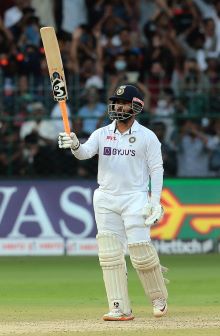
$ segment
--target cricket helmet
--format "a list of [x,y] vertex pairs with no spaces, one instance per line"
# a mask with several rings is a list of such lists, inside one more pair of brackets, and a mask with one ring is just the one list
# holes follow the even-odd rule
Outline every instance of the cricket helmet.
[[[138,88],[132,85],[120,85],[116,90],[113,95],[108,99],[112,102],[108,104],[108,110],[109,118],[112,120],[124,120],[129,118],[140,113],[143,109],[144,105],[143,97]],[[118,104],[118,100],[119,101],[131,102],[131,106],[129,110],[125,109],[125,106],[122,104]]]

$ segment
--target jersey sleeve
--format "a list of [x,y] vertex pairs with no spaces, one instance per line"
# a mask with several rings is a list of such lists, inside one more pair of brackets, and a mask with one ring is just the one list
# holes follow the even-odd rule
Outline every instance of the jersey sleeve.
[[83,160],[91,158],[97,154],[98,154],[99,142],[99,130],[96,130],[91,134],[89,138],[84,144],[80,144],[79,148],[76,150],[71,150],[73,155],[78,159],[81,160]]
[[162,192],[163,180],[163,174],[164,170],[163,167],[163,163],[161,149],[161,145],[158,139],[155,134],[152,134],[152,136],[148,145],[148,154],[147,158],[151,181],[151,198],[152,202],[160,202],[161,192]]

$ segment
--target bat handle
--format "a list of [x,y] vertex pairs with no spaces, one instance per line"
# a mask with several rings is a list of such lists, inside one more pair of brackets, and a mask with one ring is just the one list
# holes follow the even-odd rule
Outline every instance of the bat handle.
[[66,102],[65,100],[61,100],[63,101],[59,101],[59,105],[61,110],[62,116],[64,127],[65,132],[69,134],[70,134],[70,128],[68,116]]

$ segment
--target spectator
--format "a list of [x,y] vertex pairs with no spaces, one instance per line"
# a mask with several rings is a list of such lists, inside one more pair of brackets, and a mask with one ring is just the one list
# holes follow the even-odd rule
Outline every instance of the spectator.
[[139,45],[139,41],[136,34],[127,26],[123,26],[118,32],[118,33],[115,37],[115,39],[104,46],[105,52],[109,57],[112,56],[116,56],[120,54],[124,54],[124,55],[133,53],[140,54],[141,50]]
[[186,106],[188,113],[195,116],[204,115],[207,111],[208,95],[210,87],[208,79],[205,73],[201,72],[195,59],[186,59],[184,63],[184,69],[182,77],[179,77],[176,84],[176,88],[179,92],[179,96],[186,102]]
[[10,30],[6,28],[6,27],[3,22],[2,18],[0,16],[0,54],[6,54],[8,53],[10,49],[10,45],[13,41],[13,36]]
[[20,1],[15,1],[13,5],[5,10],[4,15],[4,25],[6,28],[10,28],[17,24],[21,19],[23,15],[22,11],[22,7],[21,3],[18,2]]
[[95,29],[101,32],[100,42],[102,46],[105,50],[108,50],[107,55],[114,55],[114,53],[115,47],[117,52],[119,45],[120,47],[121,41],[119,35],[120,31],[125,27],[127,27],[127,22],[123,20],[117,16],[115,16],[113,12],[114,8],[111,4],[107,4],[105,7],[104,15],[103,15],[102,19],[98,22]]
[[[24,144],[23,157],[26,163],[26,173],[30,173],[35,174],[42,176],[46,176],[50,174],[54,174],[56,165],[53,161],[55,161],[54,156],[56,152],[56,142],[57,134],[55,129],[54,124],[51,120],[46,120],[45,108],[41,102],[34,102],[28,106],[31,116],[31,120],[25,122],[21,125],[20,132],[20,138]],[[51,165],[50,172],[48,166],[48,158],[50,158]]]
[[[32,132],[25,136],[24,141],[24,146],[22,155],[24,162],[23,175],[46,176],[50,176],[55,174],[56,162],[55,157],[56,159],[56,153],[55,148],[48,145],[41,146],[39,142],[39,136],[36,132]],[[50,161],[50,167],[48,167],[48,157]]]
[[177,170],[177,160],[176,151],[168,144],[170,143],[165,140],[167,138],[166,133],[166,125],[164,122],[160,121],[156,121],[151,124],[151,127],[150,127],[157,136],[161,144],[162,158],[163,158],[164,176],[167,177],[172,177],[176,176]]
[[86,102],[79,110],[77,114],[82,120],[83,122],[82,131],[88,134],[90,134],[96,129],[102,125],[106,110],[106,104],[102,103],[100,100],[99,93],[96,87],[90,87],[85,90],[84,94],[84,98]]
[[41,101],[42,99],[42,95],[41,97],[40,92],[37,91],[37,87],[34,87],[34,91],[33,88],[33,84],[34,84],[31,77],[27,75],[22,75],[15,78],[17,79],[15,83],[17,88],[17,98],[18,108],[21,105],[26,104],[24,105],[30,104],[35,101]]
[[163,93],[160,96],[157,102],[157,104],[154,110],[153,111],[153,115],[152,120],[155,121],[159,121],[163,122],[166,128],[166,130],[164,130],[165,141],[170,141],[170,138],[174,131],[175,126],[174,121],[175,106],[173,93],[171,89],[167,88],[168,89],[164,89]]
[[203,26],[205,39],[204,44],[204,49],[206,53],[211,52],[215,53],[218,56],[220,53],[220,39],[218,39],[215,22],[212,18],[208,18],[203,21]]
[[122,53],[117,55],[113,58],[111,60],[112,62],[108,64],[106,71],[107,70],[109,74],[109,92],[113,92],[116,87],[122,83],[123,83],[126,81],[128,81],[127,74],[127,63],[125,54]]
[[17,43],[18,47],[19,45],[20,50],[24,51],[27,47],[28,46],[33,46],[37,48],[40,48],[41,43],[40,32],[39,33],[40,27],[40,22],[38,17],[33,14],[29,17],[28,17],[23,26],[22,33],[18,42]]
[[[171,16],[169,8],[165,6],[162,10],[162,8],[157,8],[159,9],[155,12],[153,17],[148,21],[144,27],[144,34],[148,41],[151,41],[154,34],[157,33],[162,35],[162,36],[172,28]],[[161,1],[161,5],[163,6],[162,3]],[[158,0],[157,3],[159,2]]]
[[217,120],[213,120],[212,126],[213,132],[212,138],[210,142],[212,147],[212,151],[210,157],[210,169],[213,173],[216,176],[220,176],[220,119],[215,119]]
[[62,9],[63,13],[63,17],[61,27],[62,30],[67,33],[72,34],[75,30],[77,28],[81,25],[85,25],[88,23],[87,14],[87,9],[85,0],[73,0],[75,1],[69,0],[63,0],[63,5]]
[[22,157],[22,151],[23,149],[22,144],[19,140],[19,128],[16,126],[11,125],[7,125],[4,129],[1,130],[0,141],[0,175],[3,176],[21,176],[23,171],[23,167],[24,165]]
[[[152,38],[149,42],[149,44],[145,52],[145,61],[144,63],[145,69],[148,73],[150,71],[154,64],[159,63],[161,64],[163,69],[164,75],[168,78],[170,78],[173,71],[174,66],[175,62],[175,56],[168,43],[169,39],[170,41],[170,36],[168,37],[155,32],[152,36]],[[172,46],[174,46],[174,43],[172,43]]]
[[39,16],[39,20],[42,26],[52,26],[56,28],[55,11],[56,0],[31,0],[31,4],[34,9],[35,9],[36,15],[38,18]]
[[200,12],[203,19],[208,19],[212,18],[214,20],[216,29],[216,35],[218,40],[218,44],[219,44],[220,38],[220,2],[217,0],[211,1],[197,0],[193,0]]
[[[158,9],[157,1],[153,0],[140,0],[140,3],[138,8],[139,10],[139,16],[138,23],[139,31],[141,35],[141,41],[142,39],[143,43],[147,43],[148,42],[148,38],[146,38],[146,34],[144,32],[144,28],[148,23],[155,15],[155,14]],[[153,25],[152,30],[154,26]]]
[[210,57],[206,59],[207,63],[207,68],[205,72],[206,75],[209,82],[210,90],[209,88],[208,101],[208,112],[211,118],[219,115],[220,107],[220,77],[219,73],[220,65],[219,59],[215,57]]
[[24,137],[24,146],[22,154],[22,157],[24,162],[24,166],[23,175],[36,175],[38,171],[37,167],[36,166],[37,159],[35,158],[38,156],[40,149],[39,145],[38,144],[38,135],[35,133],[30,133]]
[[56,143],[57,134],[54,125],[51,121],[52,120],[45,120],[46,116],[45,114],[45,110],[43,104],[40,102],[35,102],[31,104],[30,103],[29,109],[32,120],[26,121],[21,125],[20,134],[20,138],[23,139],[28,135],[32,133],[37,134],[38,138],[39,145],[43,146],[52,145]]
[[87,9],[88,13],[88,24],[91,28],[92,30],[98,24],[103,17],[103,13],[105,12],[106,0],[86,0]]
[[157,104],[159,97],[164,90],[165,89],[170,87],[170,79],[166,74],[165,70],[163,66],[160,61],[156,61],[152,63],[149,74],[146,76],[145,83],[149,91],[151,96],[150,98],[150,102],[151,112],[153,111]]
[[215,22],[212,18],[207,18],[202,21],[201,25],[197,16],[191,26],[182,34],[177,38],[180,44],[185,52],[187,57],[196,59],[198,63],[200,70],[203,71],[207,69],[207,64],[206,60],[209,56],[213,56],[217,57],[220,53],[220,39],[218,39],[217,30]]
[[202,129],[200,120],[186,119],[183,123],[181,120],[181,124],[179,134],[175,140],[176,147],[177,151],[177,158],[178,162],[177,171],[177,177],[201,177],[210,176],[209,164],[210,146],[208,135]]
[[[53,107],[51,111],[50,118],[51,116],[50,123],[53,124],[54,130],[55,133],[58,134],[61,132],[63,132],[64,128],[61,112],[60,108],[59,103],[56,103]],[[68,104],[66,104],[67,108],[67,112],[70,125],[71,130],[72,128],[72,119],[71,112],[70,108]]]
[[210,55],[210,56],[206,58],[207,66],[206,72],[205,72],[209,81],[210,85],[210,86],[214,86],[214,87],[219,84],[220,78],[219,72],[220,64],[219,59],[213,55]]
[[134,16],[135,13],[136,15],[135,9],[136,7],[133,1],[131,0],[112,0],[111,3],[113,10],[113,15],[116,16],[125,22],[129,22]]
[[199,15],[198,10],[196,6],[193,2],[192,0],[188,1],[174,0],[176,1],[171,1],[171,5],[170,10],[172,17],[172,23],[177,35],[184,33],[187,30],[192,26],[193,22],[197,22],[198,18],[199,20]]
[[70,56],[71,57],[72,69],[75,74],[79,76],[80,84],[83,87],[88,79],[94,76],[98,76],[102,82],[103,74],[103,52],[102,47],[100,43],[100,31],[96,30],[92,32],[85,26],[78,27],[73,33]]

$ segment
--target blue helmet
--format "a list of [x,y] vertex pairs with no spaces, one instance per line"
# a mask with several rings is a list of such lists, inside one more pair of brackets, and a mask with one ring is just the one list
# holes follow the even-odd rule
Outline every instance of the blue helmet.
[[[112,120],[116,119],[117,120],[124,120],[129,118],[140,113],[143,109],[144,105],[143,97],[138,88],[132,85],[120,85],[116,90],[114,94],[108,99],[112,102],[108,105],[108,110],[109,118]],[[118,101],[120,100],[131,103],[131,107],[129,111],[124,111],[124,107],[122,104],[120,111],[116,110],[116,104],[118,105],[117,101]]]

